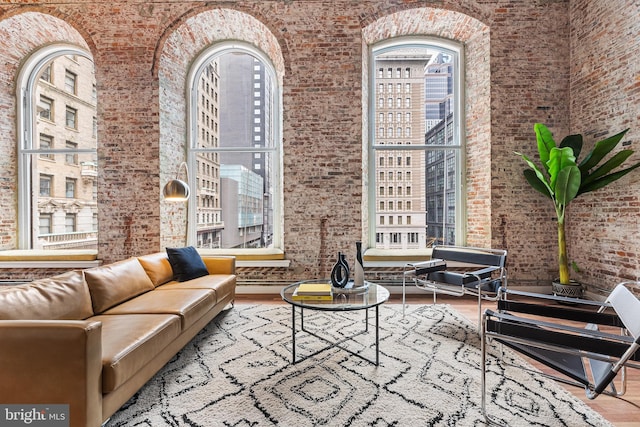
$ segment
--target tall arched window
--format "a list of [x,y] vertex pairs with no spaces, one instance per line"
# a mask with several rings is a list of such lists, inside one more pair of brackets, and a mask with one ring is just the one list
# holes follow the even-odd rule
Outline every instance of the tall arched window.
[[[463,158],[462,127],[464,122],[461,104],[462,49],[460,45],[435,38],[410,37],[377,43],[372,49],[369,74],[373,80],[370,87],[388,84],[406,88],[409,92],[403,103],[383,105],[376,102],[373,95],[369,103],[370,117],[374,118],[395,113],[406,118],[403,143],[393,145],[391,128],[386,136],[372,131],[380,125],[371,119],[369,166],[369,177],[376,179],[383,172],[407,176],[406,192],[400,186],[394,194],[391,186],[386,194],[369,194],[369,217],[379,219],[370,223],[369,246],[384,249],[424,249],[435,244],[460,244],[464,242],[464,212],[462,192]],[[413,208],[404,222],[383,221],[384,216],[397,213],[376,210],[385,203]],[[385,156],[397,157],[398,162],[390,162],[384,166],[380,160]],[[380,183],[371,182],[368,188],[377,189]],[[381,69],[398,71],[381,74],[376,71]],[[403,131],[399,126],[397,136]]]
[[93,61],[88,52],[70,45],[51,45],[34,53],[22,68],[17,85],[20,106],[18,110],[18,170],[19,248],[44,250],[65,249],[97,249],[98,212],[97,207],[97,96]]
[[190,178],[195,194],[189,201],[189,242],[202,249],[249,249],[282,248],[281,211],[281,150],[279,124],[281,106],[274,69],[266,55],[248,44],[236,42],[216,44],[201,54],[189,72],[190,99],[189,108],[189,137],[188,162],[189,170],[194,172]]

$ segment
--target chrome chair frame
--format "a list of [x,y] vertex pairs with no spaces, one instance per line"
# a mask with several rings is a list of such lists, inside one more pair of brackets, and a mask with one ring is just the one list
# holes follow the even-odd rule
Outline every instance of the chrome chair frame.
[[[486,402],[486,373],[488,340],[494,340],[555,370],[559,375],[537,373],[570,385],[584,387],[588,399],[594,399],[601,394],[621,396],[626,392],[626,367],[640,368],[640,301],[628,288],[640,288],[639,282],[623,282],[616,286],[605,302],[601,302],[507,290],[503,290],[502,299],[498,301],[498,311],[488,310],[482,315],[481,368],[482,411],[486,420],[494,424],[500,424],[487,413]],[[559,324],[559,320],[587,323],[585,327],[570,326]],[[602,326],[620,328],[620,334],[599,331]],[[510,295],[528,296],[527,302],[507,300]],[[564,307],[549,305],[549,302],[570,302],[572,306]],[[613,382],[619,373],[620,380],[619,391]],[[576,308],[578,304],[598,309]],[[522,316],[533,314],[536,318]]]
[[406,301],[406,287],[407,281],[412,281],[417,288],[432,292],[434,305],[437,301],[437,294],[442,294],[454,296],[472,295],[478,297],[478,330],[482,316],[482,300],[495,301],[499,299],[501,290],[507,288],[506,250],[499,249],[444,245],[438,245],[433,248],[431,260],[421,262],[404,264],[402,291],[403,315]]

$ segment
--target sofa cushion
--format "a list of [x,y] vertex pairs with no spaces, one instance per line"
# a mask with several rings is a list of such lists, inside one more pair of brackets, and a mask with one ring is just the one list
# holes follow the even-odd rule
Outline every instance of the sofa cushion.
[[208,271],[201,257],[193,245],[182,248],[166,248],[168,258],[175,276],[175,279],[182,282],[207,275]]
[[135,298],[118,305],[104,312],[104,314],[172,314],[180,316],[183,330],[189,327],[215,306],[216,302],[215,292],[208,289],[178,289],[180,290],[165,291],[161,292],[157,290],[143,294]]
[[155,289],[153,283],[139,262],[136,258],[131,258],[104,266],[89,269],[84,271],[85,278],[91,294],[93,309],[96,314],[99,314],[115,305],[139,295],[150,290]]
[[138,260],[151,280],[155,287],[173,280],[174,274],[166,252],[160,252],[152,254],[138,257]]
[[49,278],[39,279],[27,284],[8,287],[0,287],[0,320],[83,320],[93,315],[92,303],[88,288],[81,271],[71,271]]
[[235,294],[236,282],[236,276],[227,274],[214,274],[201,277],[184,282],[172,281],[156,288],[156,290],[194,289],[210,289],[215,291],[216,297],[216,303],[219,303],[231,295],[231,300]]
[[177,315],[157,314],[130,314],[126,315],[102,315],[94,316],[92,320],[102,321],[102,360],[103,364],[102,387],[103,394],[113,391],[129,379],[143,367],[153,360],[158,353],[177,338],[181,332],[180,319]]

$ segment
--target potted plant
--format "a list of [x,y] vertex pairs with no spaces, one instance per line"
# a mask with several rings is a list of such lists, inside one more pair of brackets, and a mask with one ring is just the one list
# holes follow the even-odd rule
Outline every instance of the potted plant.
[[536,190],[551,200],[556,211],[558,242],[559,287],[553,291],[563,296],[580,296],[583,292],[578,284],[579,295],[571,294],[576,287],[571,283],[565,236],[565,216],[567,207],[571,201],[582,194],[597,190],[619,179],[640,166],[640,161],[626,168],[612,172],[620,166],[633,154],[633,150],[627,149],[620,150],[603,163],[604,158],[617,146],[629,129],[595,143],[594,147],[579,161],[578,159],[582,151],[583,139],[581,134],[565,136],[558,147],[551,132],[544,124],[536,123],[534,129],[536,134],[538,151],[542,168],[540,168],[524,154],[516,152],[530,167],[523,171],[527,182]]

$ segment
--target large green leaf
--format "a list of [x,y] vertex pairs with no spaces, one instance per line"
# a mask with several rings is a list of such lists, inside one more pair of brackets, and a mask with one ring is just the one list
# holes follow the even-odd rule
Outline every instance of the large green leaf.
[[594,147],[587,155],[579,165],[579,167],[583,174],[586,173],[600,162],[621,140],[629,129],[625,129],[624,131],[605,139],[597,142]]
[[595,180],[605,175],[614,169],[622,164],[627,158],[633,154],[633,150],[622,150],[614,155],[614,156],[602,165],[596,169],[593,173],[587,174],[588,175],[583,174],[582,185],[586,185]]
[[599,189],[621,178],[630,172],[639,167],[640,167],[640,163],[636,163],[636,164],[630,167],[620,171],[607,175],[588,184],[581,187],[579,191],[578,195]]
[[532,169],[526,169],[524,172],[525,177],[532,187],[543,194],[547,195],[548,197],[552,198],[554,194],[552,188],[550,187],[546,177],[539,169],[536,164],[531,161],[527,156],[521,153],[517,152],[515,154],[519,155],[528,165]]
[[523,172],[524,175],[529,184],[536,190],[545,196],[551,199],[552,197],[551,191],[549,187],[545,181],[541,181],[540,177],[536,173],[533,169],[525,169]]
[[541,162],[547,169],[547,162],[548,162],[551,149],[556,147],[555,141],[551,132],[545,125],[537,122],[534,126],[534,130],[536,134],[538,150]]
[[581,174],[579,168],[575,165],[571,166],[567,166],[559,171],[555,188],[555,196],[556,204],[566,205],[577,196],[581,181]]
[[556,183],[559,175],[562,170],[568,167],[576,166],[575,157],[571,148],[570,147],[558,148],[555,147],[550,150],[549,159],[547,163],[550,180],[550,187],[555,193],[556,189]]
[[582,149],[583,143],[583,138],[581,134],[576,134],[572,135],[568,135],[560,142],[559,148],[570,147],[573,151],[575,158],[578,159],[580,155]]

